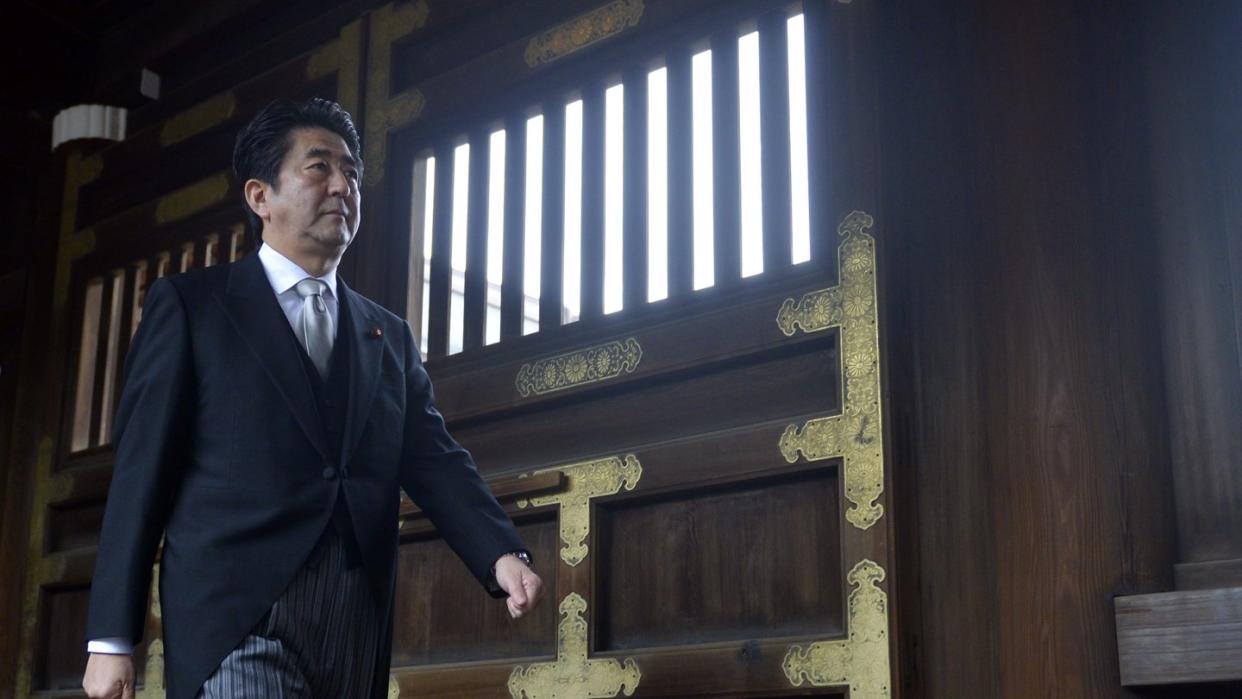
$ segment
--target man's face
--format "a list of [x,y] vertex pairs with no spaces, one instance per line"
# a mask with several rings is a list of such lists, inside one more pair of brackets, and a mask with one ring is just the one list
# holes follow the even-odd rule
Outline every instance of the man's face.
[[268,216],[264,217],[263,239],[287,250],[339,258],[351,241],[360,223],[360,174],[356,163],[342,138],[331,130],[316,128],[297,128],[291,133],[292,143],[285,155],[278,175],[277,188],[265,186]]

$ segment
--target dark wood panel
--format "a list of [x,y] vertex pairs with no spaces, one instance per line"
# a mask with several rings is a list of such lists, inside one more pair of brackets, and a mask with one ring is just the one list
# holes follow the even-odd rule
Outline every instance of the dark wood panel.
[[451,264],[454,169],[454,148],[452,143],[442,145],[435,150],[435,181],[432,228],[432,249],[430,263],[430,284],[428,308],[428,331],[427,346],[422,349],[430,356],[442,356],[447,354],[449,345],[452,268]]
[[561,327],[564,290],[564,242],[565,220],[564,202],[565,188],[565,142],[566,108],[562,100],[552,100],[543,104],[541,220],[539,306],[538,324],[540,333]]
[[89,588],[78,587],[52,591],[42,591],[42,617],[40,627],[40,652],[35,653],[36,663],[31,689],[47,690],[80,689],[87,656],[83,633],[89,604]]
[[758,358],[746,366],[722,365],[709,373],[685,374],[607,394],[596,400],[560,402],[539,410],[510,415],[501,421],[452,426],[455,435],[474,455],[482,470],[489,473],[544,466],[581,457],[597,455],[783,417],[815,412],[829,414],[839,399],[839,365],[831,345],[817,349],[805,345],[799,354],[778,353]]
[[736,282],[741,273],[741,200],[738,31],[733,27],[713,35],[711,42],[712,148],[713,188],[714,255],[715,262],[714,283],[720,286],[728,286]]
[[[519,623],[510,618],[503,600],[494,600],[488,597],[443,540],[437,537],[404,543],[399,549],[398,579],[394,613],[393,667],[491,659],[555,655],[556,604],[547,602]],[[535,567],[548,584],[554,584],[556,553],[559,543],[555,519],[544,519],[519,526],[519,533],[537,561]]]
[[94,547],[98,542],[100,529],[102,525],[104,506],[101,502],[62,508],[48,508],[46,552],[50,553],[61,552],[84,547]]
[[[627,502],[623,505],[600,504],[595,511],[601,537],[596,541],[605,561],[599,583],[596,650],[611,651],[733,640],[806,635],[836,636],[843,630],[839,495],[835,468],[775,482],[747,483],[724,490],[694,493],[652,502]],[[765,552],[761,561],[752,553]]]
[[521,336],[523,331],[524,297],[525,203],[526,187],[525,178],[527,117],[523,114],[516,114],[509,117],[505,124],[506,133],[504,226],[503,251],[503,276],[501,310],[501,339],[505,340]]
[[693,286],[694,263],[693,228],[693,96],[691,52],[687,46],[670,53],[667,59],[668,131],[668,238],[669,296],[681,296],[691,293]]
[[765,273],[791,264],[792,232],[791,170],[790,159],[790,118],[787,25],[787,14],[781,10],[765,14],[759,21],[759,70],[761,142],[763,265]]
[[466,266],[463,321],[463,351],[474,349],[482,346],[484,342],[488,283],[487,278],[489,211],[490,132],[486,129],[478,129],[471,135],[470,144]]

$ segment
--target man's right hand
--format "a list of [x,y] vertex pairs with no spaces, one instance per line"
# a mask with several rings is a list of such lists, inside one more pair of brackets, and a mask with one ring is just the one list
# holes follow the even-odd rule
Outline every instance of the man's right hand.
[[89,657],[82,685],[89,699],[135,699],[134,679],[134,669],[131,655],[92,653]]

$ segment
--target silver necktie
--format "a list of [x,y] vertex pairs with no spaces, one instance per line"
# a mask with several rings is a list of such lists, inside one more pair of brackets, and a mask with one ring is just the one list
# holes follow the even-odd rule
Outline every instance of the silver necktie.
[[314,278],[307,278],[298,282],[295,288],[303,301],[299,325],[299,338],[322,378],[327,378],[335,333],[334,324],[323,297],[327,284]]

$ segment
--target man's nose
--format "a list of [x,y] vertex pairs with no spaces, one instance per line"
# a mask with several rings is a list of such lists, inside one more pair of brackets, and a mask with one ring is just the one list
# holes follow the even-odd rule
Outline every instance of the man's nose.
[[350,180],[344,171],[338,168],[334,168],[329,180],[329,193],[333,195],[347,196],[350,189]]

